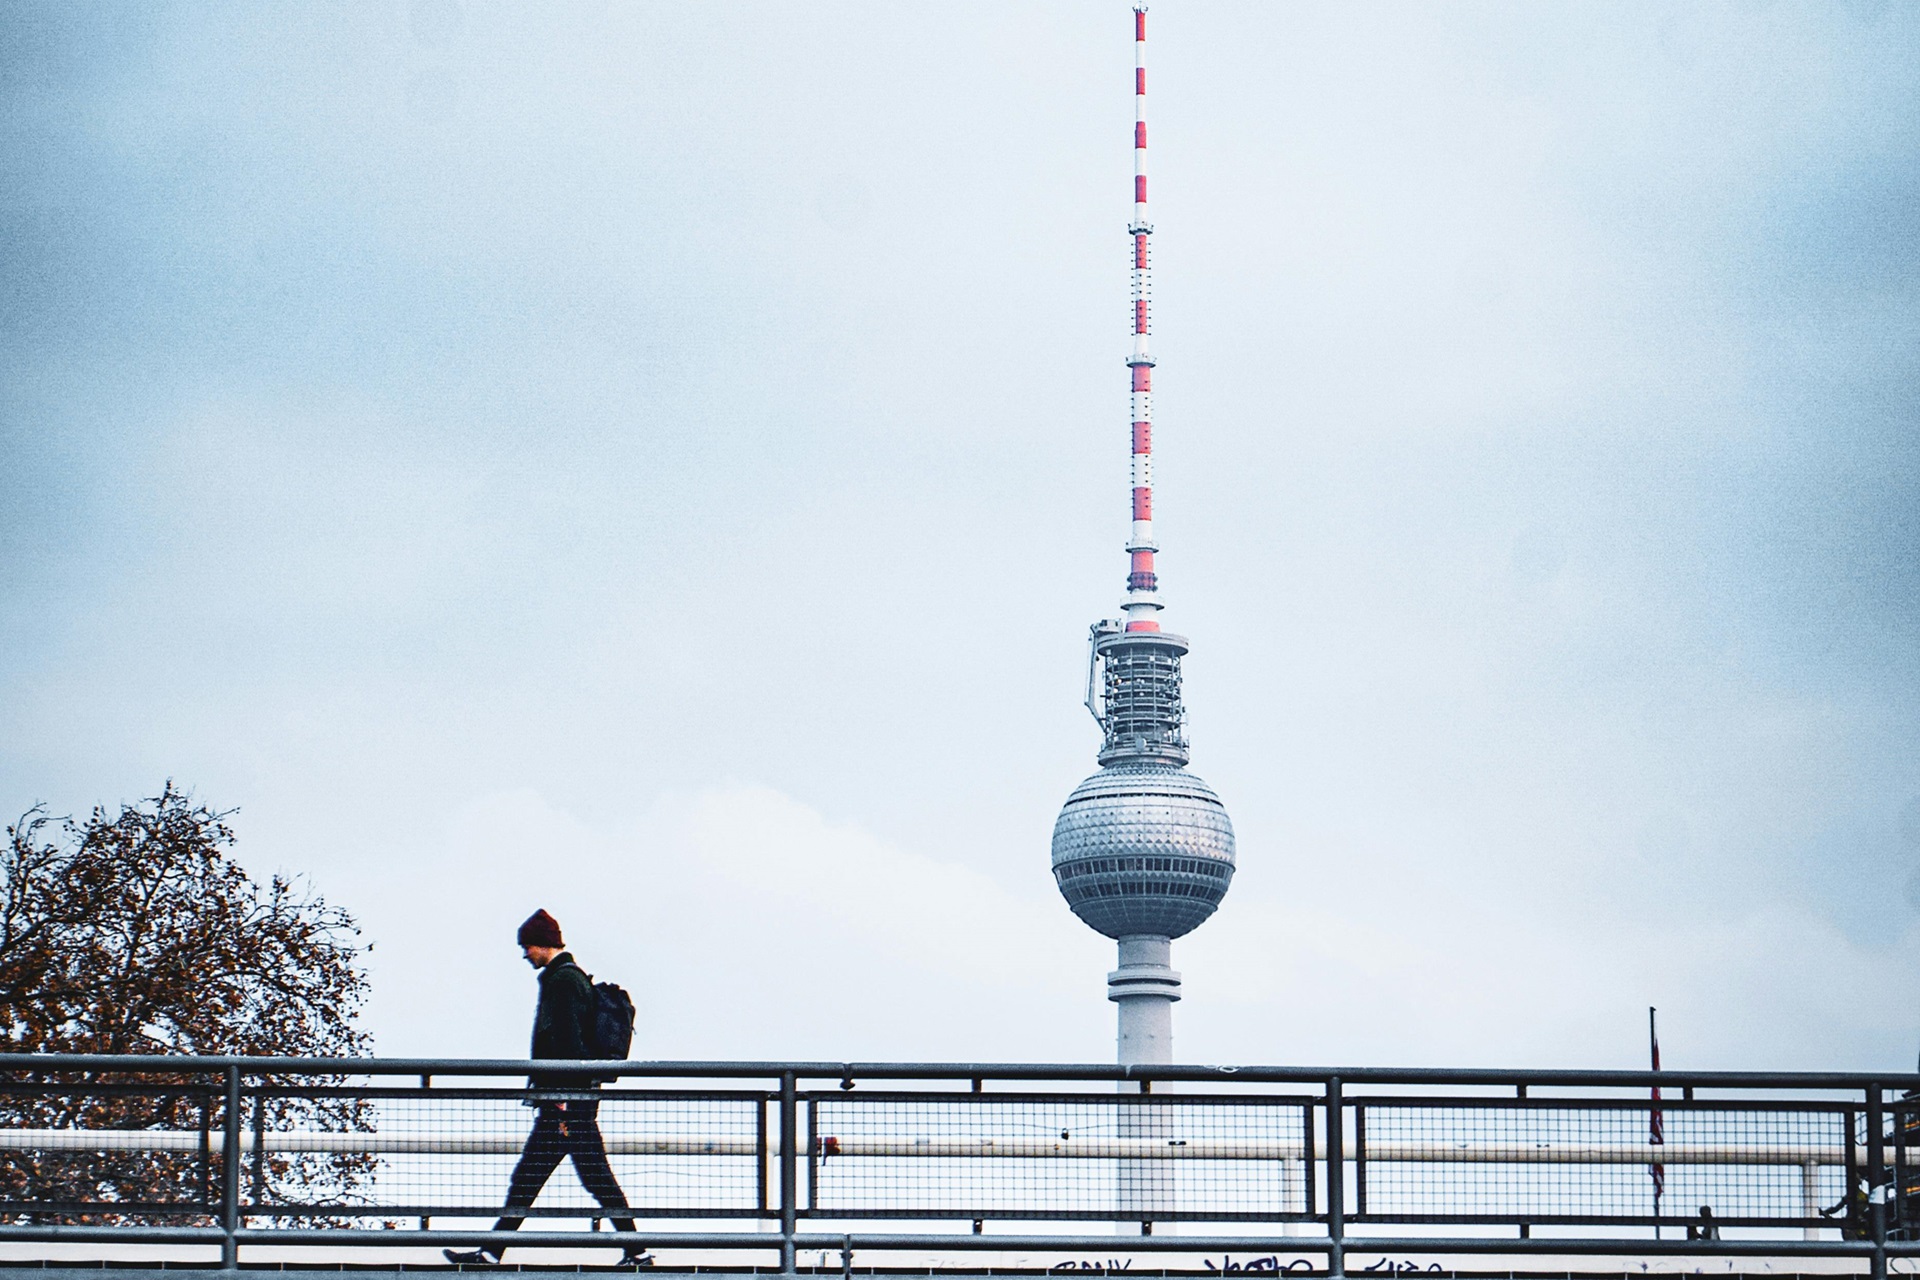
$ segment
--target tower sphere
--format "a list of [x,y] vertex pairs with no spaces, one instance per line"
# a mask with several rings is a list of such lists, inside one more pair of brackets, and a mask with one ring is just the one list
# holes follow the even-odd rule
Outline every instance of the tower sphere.
[[1111,765],[1085,780],[1071,793],[1057,819],[1052,842],[1052,868],[1063,896],[1081,921],[1110,938],[1146,935],[1177,939],[1210,918],[1225,895],[1235,869],[1232,825],[1220,798],[1203,780],[1183,769],[1160,763]]

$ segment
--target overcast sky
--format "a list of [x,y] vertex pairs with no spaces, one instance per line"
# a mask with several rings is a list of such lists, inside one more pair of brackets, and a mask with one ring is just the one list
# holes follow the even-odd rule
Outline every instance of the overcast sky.
[[[248,867],[304,874],[374,941],[372,1028],[385,1053],[521,1054],[534,990],[512,932],[534,906],[558,915],[585,966],[640,997],[636,1056],[1109,1060],[1111,946],[1071,917],[1047,872],[1051,823],[1098,737],[1080,702],[1086,624],[1115,611],[1125,580],[1131,22],[1124,2],[349,5],[7,4],[0,24],[0,808],[79,812],[155,793],[169,776],[235,817]],[[1158,525],[1168,628],[1186,633],[1194,768],[1223,794],[1238,829],[1240,872],[1218,916],[1175,948],[1183,1061],[1634,1067],[1658,1004],[1668,1067],[1910,1068],[1920,1044],[1920,322],[1920,9],[1910,5],[1167,3],[1152,11]]]

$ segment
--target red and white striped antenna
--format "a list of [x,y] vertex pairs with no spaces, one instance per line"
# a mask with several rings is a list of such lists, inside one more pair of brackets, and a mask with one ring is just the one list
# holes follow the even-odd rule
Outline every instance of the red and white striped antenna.
[[1146,32],[1146,3],[1135,3],[1135,96],[1133,217],[1128,229],[1133,243],[1132,289],[1133,305],[1133,348],[1127,360],[1131,374],[1131,526],[1128,547],[1131,563],[1124,609],[1126,632],[1159,631],[1157,615],[1163,606],[1158,596],[1153,521],[1151,371],[1155,363],[1149,351],[1149,312],[1151,277],[1149,241],[1153,228],[1147,219]]

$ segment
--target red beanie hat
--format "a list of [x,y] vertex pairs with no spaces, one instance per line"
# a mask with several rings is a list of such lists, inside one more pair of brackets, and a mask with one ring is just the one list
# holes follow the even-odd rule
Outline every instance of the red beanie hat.
[[521,947],[538,946],[558,948],[564,946],[560,925],[549,913],[542,909],[537,911],[518,927],[517,942]]

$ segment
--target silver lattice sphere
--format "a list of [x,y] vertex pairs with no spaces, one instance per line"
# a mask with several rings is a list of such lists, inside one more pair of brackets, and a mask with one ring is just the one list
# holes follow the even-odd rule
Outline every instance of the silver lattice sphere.
[[1218,796],[1204,781],[1183,769],[1155,764],[1111,766],[1086,779],[1071,794],[1057,819],[1052,842],[1052,866],[1059,888],[1074,912],[1090,927],[1111,938],[1146,935],[1177,939],[1210,918],[1226,893],[1234,871],[1234,837],[1231,822]]

